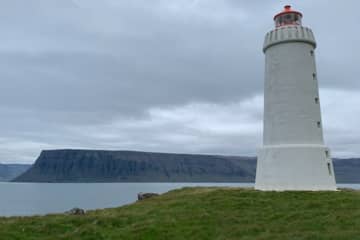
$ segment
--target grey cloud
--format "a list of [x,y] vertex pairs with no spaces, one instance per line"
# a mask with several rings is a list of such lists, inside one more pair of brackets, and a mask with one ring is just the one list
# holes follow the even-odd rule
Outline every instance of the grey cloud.
[[[77,147],[88,148],[128,148],[144,150],[204,152],[212,153],[255,154],[256,145],[260,144],[260,132],[249,133],[246,129],[236,131],[236,124],[231,125],[235,132],[231,136],[223,129],[215,133],[210,129],[220,129],[217,124],[208,120],[218,113],[213,109],[210,115],[204,112],[203,125],[209,124],[208,131],[188,128],[186,124],[175,119],[159,126],[146,125],[128,126],[129,122],[139,123],[144,122],[151,123],[158,118],[152,115],[154,109],[170,112],[197,104],[202,104],[198,111],[214,103],[218,109],[226,109],[235,115],[222,120],[224,124],[238,118],[235,114],[246,119],[239,124],[253,128],[252,121],[261,130],[261,111],[252,111],[250,107],[239,112],[227,107],[247,102],[255,96],[261,96],[263,83],[263,55],[261,50],[264,34],[273,28],[272,17],[286,2],[215,0],[199,1],[187,0],[169,1],[165,0],[149,1],[142,0],[128,1],[104,0],[11,0],[3,1],[0,9],[2,36],[0,40],[0,108],[2,117],[0,127],[1,137],[7,141],[0,149],[0,161],[32,161],[41,148]],[[317,53],[318,73],[321,87],[344,91],[357,91],[359,87],[359,70],[356,64],[360,55],[358,43],[360,35],[356,33],[358,2],[302,1],[297,0],[290,3],[305,14],[303,22],[314,30],[318,43]],[[345,142],[356,138],[342,133],[347,132],[334,126],[330,131],[330,139],[334,139],[334,133],[341,131],[339,140],[330,142],[340,154],[356,154],[356,149]],[[123,124],[127,127],[112,129],[114,123]],[[333,122],[341,118],[339,116],[328,118]],[[180,114],[191,116],[192,112],[187,111]],[[177,128],[177,134],[168,134]],[[353,106],[346,106],[350,113]],[[86,135],[90,128],[91,136]]]
[[[39,37],[38,33],[26,37],[32,48],[22,51],[16,50],[4,51],[0,58],[3,63],[2,77],[5,81],[0,101],[7,105],[22,106],[23,102],[17,103],[21,98],[9,89],[18,89],[18,94],[27,98],[28,107],[53,109],[57,107],[77,110],[91,108],[97,112],[111,107],[111,110],[124,110],[129,109],[143,111],[150,106],[176,104],[182,104],[193,101],[224,101],[240,99],[261,86],[261,81],[253,81],[252,78],[259,79],[261,75],[256,66],[256,58],[251,57],[253,51],[248,51],[248,44],[251,40],[242,35],[241,22],[233,19],[227,23],[222,21],[217,25],[217,17],[204,20],[200,17],[190,22],[179,17],[183,9],[178,10],[175,15],[165,13],[166,18],[156,15],[150,10],[138,12],[122,15],[126,11],[121,8],[117,9],[119,14],[107,16],[105,12],[90,14],[80,7],[79,14],[84,14],[84,18],[97,17],[99,21],[92,30],[90,25],[80,24],[75,20],[74,25],[81,25],[83,29],[72,28],[66,33],[67,39],[62,31],[57,32],[58,24],[51,27],[46,23],[39,27],[46,27],[42,36],[44,41],[37,42]],[[48,3],[49,10],[58,18],[56,8],[50,8]],[[120,29],[127,24],[134,28]],[[246,64],[241,63],[243,58],[248,58]],[[103,32],[98,30],[105,24]],[[78,1],[79,6],[85,3]],[[68,19],[64,16],[66,24]]]

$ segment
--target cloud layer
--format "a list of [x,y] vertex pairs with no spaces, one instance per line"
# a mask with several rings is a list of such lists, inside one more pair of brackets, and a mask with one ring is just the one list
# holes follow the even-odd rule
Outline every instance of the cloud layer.
[[[262,116],[263,56],[261,50],[264,34],[273,28],[272,16],[282,8],[283,3],[203,0],[152,1],[80,0],[13,0],[3,2],[0,9],[2,36],[0,40],[0,77],[2,85],[0,89],[0,162],[33,162],[41,149],[68,148],[134,149],[148,151],[181,152],[247,155],[255,155],[257,146],[261,145]],[[332,149],[335,156],[360,156],[357,124],[360,111],[358,106],[360,86],[358,80],[359,44],[360,36],[357,32],[357,10],[360,4],[354,0],[350,9],[349,2],[308,1],[292,1],[292,5],[304,13],[304,23],[313,29],[318,40],[317,58],[326,141]]]

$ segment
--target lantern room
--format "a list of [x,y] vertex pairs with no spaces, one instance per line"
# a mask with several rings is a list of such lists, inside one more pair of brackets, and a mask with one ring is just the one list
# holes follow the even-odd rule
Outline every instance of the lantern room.
[[291,25],[301,25],[302,14],[300,12],[296,11],[293,10],[290,5],[286,5],[283,11],[274,16],[275,25],[277,28],[282,26]]

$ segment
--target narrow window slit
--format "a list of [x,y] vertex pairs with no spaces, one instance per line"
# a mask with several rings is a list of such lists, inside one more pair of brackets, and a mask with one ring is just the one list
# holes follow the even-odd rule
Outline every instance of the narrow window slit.
[[325,154],[326,158],[329,158],[330,155],[328,150],[325,150]]
[[310,55],[313,56],[314,55],[314,51],[312,50],[310,50]]
[[331,164],[329,163],[327,163],[328,170],[330,177],[332,175],[331,166]]
[[314,73],[312,74],[313,80],[316,80],[316,73]]
[[315,97],[315,103],[318,104],[319,104],[319,98],[317,97]]
[[321,122],[319,121],[317,121],[317,127],[320,128],[321,126]]

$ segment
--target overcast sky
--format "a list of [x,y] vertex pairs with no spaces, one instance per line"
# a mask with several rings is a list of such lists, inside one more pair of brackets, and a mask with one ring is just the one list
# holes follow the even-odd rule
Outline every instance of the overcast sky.
[[262,46],[265,33],[273,28],[273,16],[289,3],[304,14],[303,25],[313,28],[318,44],[316,52],[325,141],[336,157],[360,156],[360,60],[359,1],[302,0],[295,1],[185,0],[2,0],[0,6],[0,162],[33,163],[42,149],[74,148],[151,151],[240,155],[255,155],[257,147],[261,145],[262,131],[264,60]]

